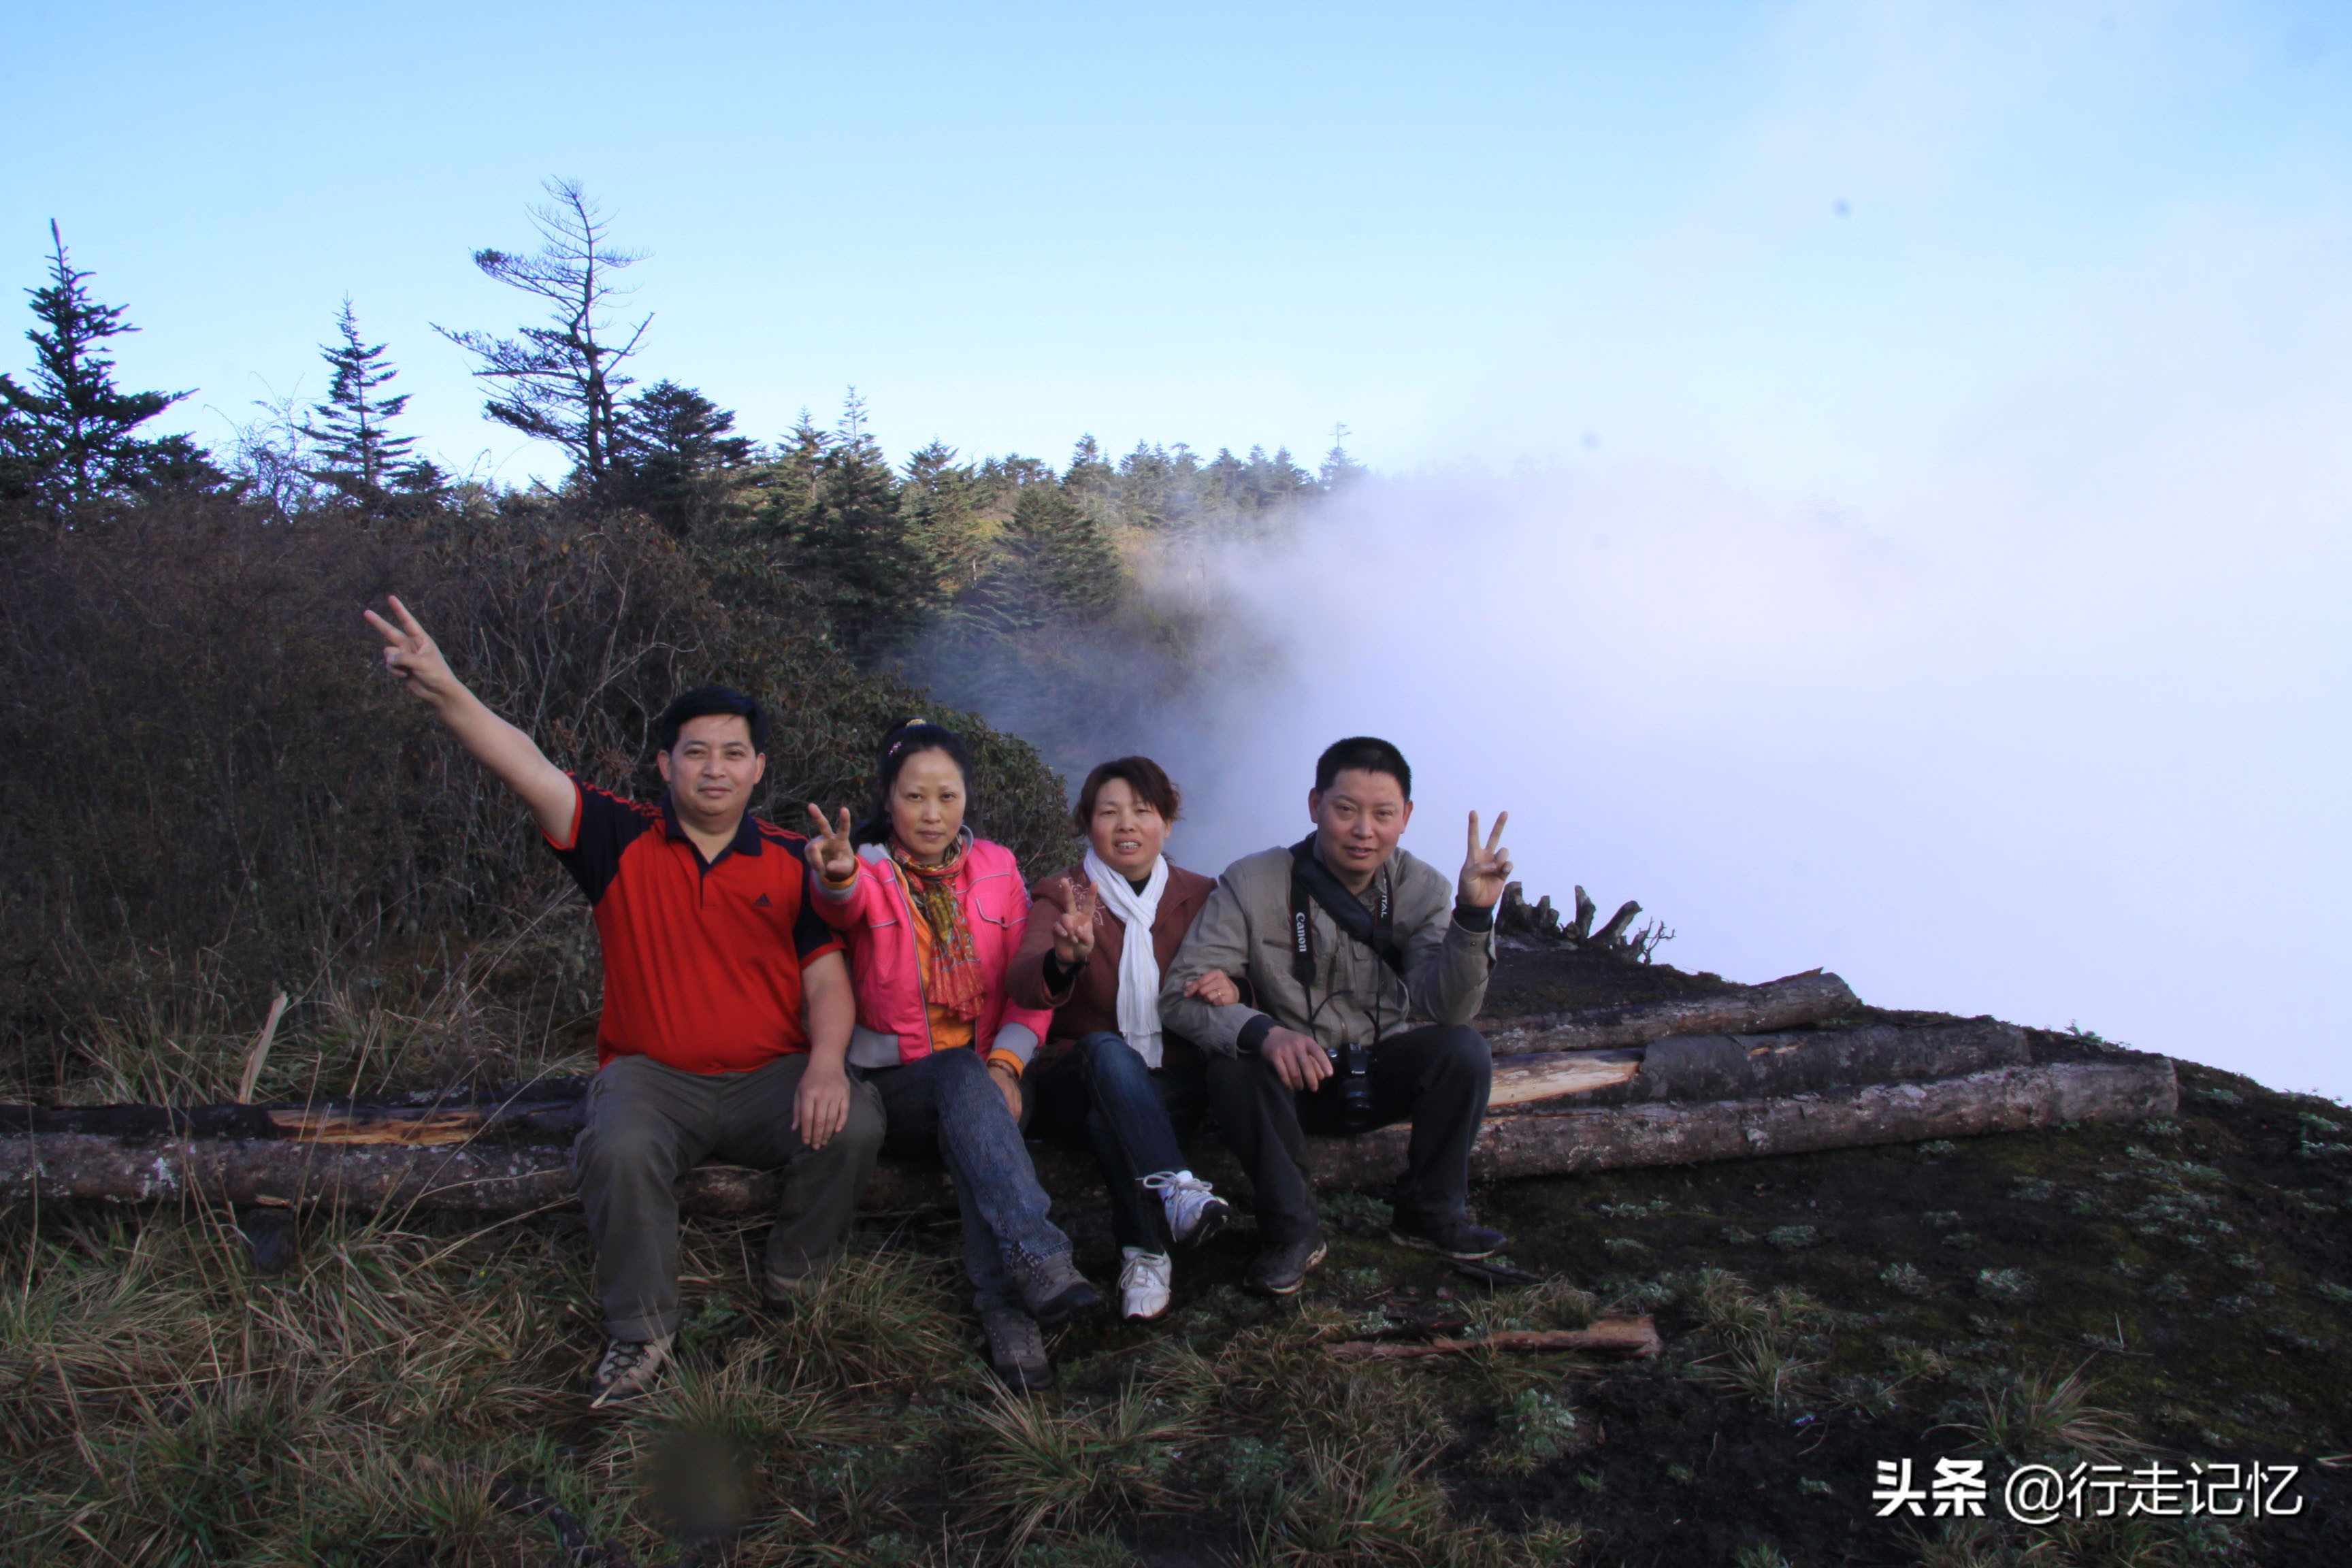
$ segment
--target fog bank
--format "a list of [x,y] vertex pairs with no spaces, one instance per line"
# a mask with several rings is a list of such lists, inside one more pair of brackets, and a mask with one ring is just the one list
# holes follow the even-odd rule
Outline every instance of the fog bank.
[[[1461,854],[1465,812],[1511,810],[1510,841],[1531,897],[1584,883],[1605,910],[1632,896],[1681,933],[1662,958],[1751,981],[1824,964],[1874,1003],[2066,1026],[2247,1072],[2276,1087],[2352,1094],[2352,1007],[2340,983],[2352,846],[2344,812],[2352,714],[2347,514],[2352,514],[2352,244],[2335,224],[2172,241],[2116,275],[2060,344],[2039,343],[1969,404],[1900,426],[1897,459],[1858,430],[1848,500],[1833,443],[1813,456],[1820,495],[1789,500],[1653,431],[1646,456],[1570,458],[1507,473],[1433,472],[1380,482],[1339,499],[1280,550],[1229,552],[1212,564],[1241,622],[1273,647],[1229,671],[1203,725],[1137,737],[1161,749],[1197,805],[1177,857],[1212,870],[1232,855],[1299,836],[1313,756],[1332,737],[1366,731],[1398,741],[1416,766],[1418,810],[1406,846],[1451,870]],[[1791,443],[1818,409],[1791,408]]]

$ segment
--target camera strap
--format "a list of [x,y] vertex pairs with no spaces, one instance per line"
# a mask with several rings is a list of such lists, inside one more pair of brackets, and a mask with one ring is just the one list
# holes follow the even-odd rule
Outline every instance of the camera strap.
[[1347,936],[1366,946],[1401,980],[1404,977],[1406,954],[1393,936],[1393,887],[1385,867],[1373,881],[1374,903],[1370,910],[1314,857],[1314,837],[1310,836],[1291,848],[1290,910],[1293,977],[1305,988],[1313,985],[1314,952],[1310,902],[1322,908]]

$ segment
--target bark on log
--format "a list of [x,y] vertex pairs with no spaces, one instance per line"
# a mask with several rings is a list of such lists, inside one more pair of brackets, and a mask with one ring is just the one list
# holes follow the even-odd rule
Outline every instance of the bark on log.
[[[2172,1064],[2167,1058],[2137,1057],[2005,1067],[1958,1077],[1850,1087],[1785,1098],[1653,1103],[1497,1116],[1484,1126],[1472,1155],[1473,1178],[1494,1180],[1604,1169],[1681,1164],[2037,1129],[2068,1121],[2161,1119],[2178,1111],[2178,1087]],[[1346,1140],[1308,1139],[1317,1185],[1341,1188],[1375,1188],[1402,1171],[1409,1128],[1391,1127]]]
[[1854,1014],[1862,1009],[1859,1000],[1838,976],[1817,972],[1715,994],[1677,998],[1623,1006],[1491,1020],[1479,1026],[1496,1055],[1642,1046],[1675,1035],[1750,1035],[1789,1029]]
[[[1685,1163],[2033,1129],[2067,1121],[2156,1118],[2175,1114],[2179,1097],[2171,1062],[2159,1057],[2132,1057],[2006,1067],[1950,1078],[1866,1085],[1778,1099],[1662,1102],[1496,1115],[1485,1125],[1472,1156],[1473,1177],[1488,1180]],[[0,1199],[147,1201],[191,1198],[244,1205],[332,1204],[513,1213],[572,1204],[567,1149],[558,1146],[343,1144],[168,1135],[136,1143],[99,1132],[62,1132],[0,1137]],[[1315,1184],[1325,1188],[1377,1188],[1402,1170],[1409,1129],[1399,1125],[1349,1139],[1308,1139]],[[772,1209],[781,1187],[774,1173],[705,1164],[679,1180],[680,1205],[688,1213],[751,1215]],[[944,1173],[935,1165],[884,1162],[862,1200],[869,1212],[905,1212],[945,1206],[953,1201]],[[1047,1190],[1091,1200],[1100,1179],[1082,1152],[1047,1144],[1033,1151]],[[1194,1149],[1195,1170],[1223,1186],[1237,1186],[1238,1169],[1224,1150],[1203,1143]]]
[[1502,1331],[1476,1339],[1439,1339],[1419,1343],[1360,1341],[1345,1342],[1329,1346],[1330,1354],[1339,1359],[1356,1361],[1412,1359],[1484,1350],[1506,1352],[1579,1352],[1650,1357],[1661,1353],[1664,1343],[1650,1316],[1599,1319],[1582,1331]]
[[[1576,1091],[1579,1105],[1658,1101],[1757,1100],[1912,1079],[1947,1079],[2000,1067],[2029,1065],[2033,1059],[2029,1037],[2021,1028],[1987,1019],[1920,1027],[1876,1025],[1850,1029],[1756,1035],[1673,1036],[1641,1047],[1639,1073],[1612,1085],[1593,1075]],[[1516,1056],[1497,1058],[1496,1075],[1526,1059]],[[1605,1053],[1577,1052],[1570,1059]]]

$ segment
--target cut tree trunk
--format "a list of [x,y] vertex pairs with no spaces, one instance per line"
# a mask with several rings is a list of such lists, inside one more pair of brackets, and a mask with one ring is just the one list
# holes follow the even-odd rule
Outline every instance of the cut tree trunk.
[[[1491,1118],[1482,1129],[1471,1160],[1474,1177],[1492,1180],[1606,1169],[1669,1165],[2039,1129],[2067,1122],[2163,1118],[2177,1112],[2178,1090],[2173,1066],[2167,1058],[2137,1057],[2005,1067],[1955,1077],[1848,1087],[1783,1098],[1665,1102],[1558,1110]],[[1391,1126],[1347,1140],[1308,1140],[1318,1186],[1373,1188],[1402,1172],[1410,1129]]]
[[[2007,1066],[1950,1077],[1852,1086],[1784,1097],[1562,1108],[1558,1100],[1489,1118],[1472,1152],[1473,1177],[1488,1180],[1701,1162],[2035,1129],[2065,1121],[2169,1117],[2178,1108],[2173,1066],[2165,1058],[2133,1057]],[[128,1201],[196,1199],[242,1205],[339,1204],[375,1209],[415,1207],[513,1214],[572,1203],[568,1149],[559,1145],[478,1141],[437,1146],[413,1139],[320,1143],[286,1136],[206,1136],[158,1129],[140,1137],[96,1131],[48,1131],[38,1127],[0,1138],[0,1197]],[[1324,1188],[1378,1188],[1402,1171],[1410,1129],[1396,1125],[1351,1138],[1307,1140],[1314,1182]],[[772,1208],[782,1186],[775,1173],[706,1164],[681,1177],[677,1192],[687,1213],[749,1215]],[[869,1211],[907,1212],[952,1204],[945,1174],[937,1164],[884,1162],[862,1200]],[[1093,1194],[1101,1183],[1089,1157],[1076,1150],[1045,1144],[1033,1150],[1041,1180],[1050,1192]],[[1204,1141],[1194,1147],[1194,1168],[1221,1184],[1242,1185],[1231,1155]],[[9,1108],[0,1126],[23,1126],[24,1108]],[[545,1110],[529,1113],[543,1125],[557,1119]]]
[[1838,975],[1815,972],[1715,994],[1675,998],[1622,1006],[1489,1020],[1479,1026],[1496,1055],[1642,1046],[1671,1036],[1750,1035],[1793,1028],[1856,1015],[1863,1010],[1859,1000]]

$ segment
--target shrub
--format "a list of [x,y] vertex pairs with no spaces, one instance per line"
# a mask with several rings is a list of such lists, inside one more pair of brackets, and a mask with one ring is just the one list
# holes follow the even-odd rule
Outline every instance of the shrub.
[[[1066,852],[1061,786],[1026,745],[935,705],[903,682],[856,671],[794,584],[753,564],[688,551],[646,523],[587,515],[554,500],[449,506],[396,521],[331,512],[292,523],[215,495],[178,495],[0,556],[0,1068],[23,1089],[68,1091],[100,1067],[100,1024],[135,1019],[179,1037],[249,1032],[274,987],[298,996],[287,1033],[317,1027],[319,1001],[339,983],[399,984],[450,969],[449,955],[488,939],[509,941],[576,901],[513,800],[380,672],[360,608],[398,591],[485,701],[531,732],[553,760],[614,787],[653,793],[653,720],[676,689],[716,679],[741,687],[776,710],[761,814],[792,826],[806,799],[843,805],[863,799],[875,740],[911,710],[962,726],[975,741],[978,825],[1040,870]],[[570,912],[551,928],[575,977],[584,971],[585,921]],[[542,987],[562,951],[521,977]]]

